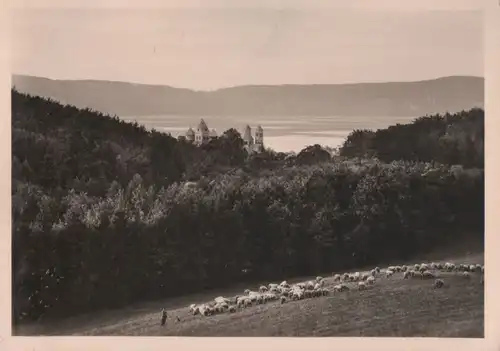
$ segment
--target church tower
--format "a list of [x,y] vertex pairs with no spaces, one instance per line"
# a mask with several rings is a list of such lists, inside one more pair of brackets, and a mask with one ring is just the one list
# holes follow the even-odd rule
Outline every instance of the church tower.
[[206,123],[203,119],[201,119],[196,132],[195,135],[195,143],[199,145],[206,144],[209,140],[210,136],[210,132]]
[[263,129],[260,125],[258,126],[257,126],[255,134],[255,151],[260,152],[261,152],[264,150],[264,146],[263,137],[264,139],[263,133]]
[[250,148],[252,148],[253,144],[253,138],[251,132],[251,127],[248,125],[247,125],[244,132],[243,137],[244,145]]
[[190,127],[187,132],[186,135],[186,140],[192,143],[193,142],[195,141],[195,133],[191,127]]

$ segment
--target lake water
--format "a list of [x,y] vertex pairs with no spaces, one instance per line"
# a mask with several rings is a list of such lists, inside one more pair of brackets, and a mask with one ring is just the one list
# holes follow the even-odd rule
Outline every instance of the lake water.
[[136,121],[149,129],[153,128],[159,131],[171,133],[172,136],[184,135],[189,127],[196,128],[202,117],[210,129],[215,129],[219,135],[229,128],[235,128],[242,133],[246,125],[250,125],[253,135],[257,126],[261,125],[264,131],[264,142],[265,146],[281,152],[293,151],[298,152],[308,145],[319,144],[324,146],[337,147],[341,145],[349,133],[355,129],[370,129],[375,130],[399,123],[409,123],[416,117],[373,117],[351,116],[347,117],[337,116],[313,116],[279,117],[273,116],[261,117],[193,116],[180,116],[165,115],[161,116],[132,116],[122,117],[125,121],[132,122]]

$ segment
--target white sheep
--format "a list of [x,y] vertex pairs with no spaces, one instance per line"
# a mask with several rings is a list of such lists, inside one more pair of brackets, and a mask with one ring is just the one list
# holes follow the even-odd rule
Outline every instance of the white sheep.
[[386,272],[386,276],[387,278],[391,277],[394,273],[395,272],[391,270],[387,270]]
[[415,264],[413,270],[416,271],[420,271],[420,265],[419,264]]
[[231,301],[227,298],[225,298],[221,296],[217,297],[213,300],[217,303],[224,303],[229,304],[230,302]]
[[203,316],[207,316],[208,314],[208,306],[202,305],[198,307],[199,313],[199,314]]
[[466,278],[470,278],[470,273],[466,271],[461,274]]
[[259,294],[261,293],[255,292],[252,291],[248,296],[251,301],[254,302],[258,302],[258,301],[261,297],[263,295]]
[[361,290],[366,290],[366,284],[363,282],[359,282],[358,285],[358,289]]
[[287,301],[286,297],[282,296],[280,298],[280,303],[283,304]]
[[292,289],[287,288],[283,288],[279,293],[280,296],[285,296],[286,298],[289,294],[291,290]]
[[268,285],[268,286],[270,290],[273,289],[278,289],[278,284],[271,283],[269,284]]
[[367,278],[366,282],[369,284],[374,284],[375,282],[375,278],[372,276],[371,276]]
[[314,282],[312,281],[308,281],[306,284],[306,288],[310,290],[314,289]]
[[365,281],[371,276],[367,273],[364,273],[361,278],[364,282]]
[[370,272],[370,273],[374,278],[376,275],[377,271],[374,269],[373,268]]
[[279,285],[280,287],[285,288],[289,288],[289,285],[286,280],[284,281],[282,281]]
[[409,268],[405,265],[404,264],[401,268],[402,273],[403,272],[406,272],[408,269]]
[[303,282],[299,283],[298,283],[293,287],[297,287],[301,289],[305,289],[306,288],[306,284]]
[[218,303],[215,307],[215,310],[218,312],[223,313],[224,311],[229,309],[229,305],[227,303],[223,302],[222,303]]
[[411,275],[411,273],[410,273],[411,271],[406,271],[405,273],[404,271],[403,278],[404,279],[409,279]]
[[237,302],[237,306],[240,307],[244,307],[251,306],[252,302],[247,296],[242,296],[238,298]]
[[324,279],[322,278],[324,277],[319,276],[316,277],[316,282],[318,282]]
[[391,266],[387,267],[386,271],[391,271],[395,272],[396,271],[396,267],[394,266]]
[[346,284],[342,283],[334,286],[334,291],[338,291],[340,292],[349,290],[349,288]]
[[380,273],[381,269],[377,266],[376,268],[375,266],[375,271],[378,273]]
[[192,305],[193,307],[190,309],[192,314],[195,315],[199,314],[200,312],[199,306],[195,305],[194,306]]
[[444,285],[444,281],[441,279],[436,279],[434,283],[434,288],[442,288]]
[[301,291],[294,291],[292,295],[292,299],[296,300],[300,300],[304,298],[304,293]]
[[259,288],[259,292],[264,293],[262,292],[267,292],[268,290],[269,289],[265,286],[260,286]]
[[480,270],[482,271],[480,272],[484,274],[484,266],[485,265],[481,266]]
[[473,264],[472,263],[469,267],[469,271],[471,272],[475,272],[476,270],[476,266]]
[[213,311],[211,307],[205,304],[198,306],[199,310],[199,313],[204,316],[208,316],[212,314]]
[[339,281],[341,280],[341,276],[339,274],[335,274],[333,277],[334,282]]
[[236,307],[235,305],[231,305],[230,307],[229,305],[229,312],[231,313],[235,313],[236,311]]
[[345,281],[350,279],[350,274],[348,273],[344,273],[343,276],[343,280]]

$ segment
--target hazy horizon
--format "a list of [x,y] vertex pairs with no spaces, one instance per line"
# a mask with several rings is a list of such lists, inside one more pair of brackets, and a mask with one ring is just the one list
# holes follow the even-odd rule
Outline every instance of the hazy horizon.
[[46,79],[54,81],[65,81],[69,82],[88,81],[103,82],[120,83],[136,85],[163,86],[168,86],[172,88],[186,89],[196,91],[212,91],[225,89],[238,87],[253,86],[277,86],[275,87],[283,86],[306,85],[315,85],[319,86],[324,85],[343,85],[360,84],[383,83],[406,83],[437,80],[454,77],[467,77],[484,79],[484,76],[465,75],[443,76],[438,76],[433,78],[429,78],[417,80],[411,80],[403,81],[405,80],[393,81],[361,81],[351,82],[329,83],[313,83],[305,84],[301,83],[273,84],[245,84],[229,86],[224,86],[214,89],[194,89],[190,88],[173,86],[168,84],[159,84],[143,83],[135,81],[100,79],[74,78],[66,79],[49,77],[47,76],[36,76],[22,73],[12,72],[11,76],[19,76],[42,79]]
[[213,90],[244,85],[334,84],[419,81],[451,76],[467,76],[484,77],[482,11],[383,11],[325,8],[254,8],[96,9],[18,9],[14,11],[13,32],[16,39],[12,44],[12,74],[33,76],[59,80],[102,80],[140,84],[163,85],[194,90]]

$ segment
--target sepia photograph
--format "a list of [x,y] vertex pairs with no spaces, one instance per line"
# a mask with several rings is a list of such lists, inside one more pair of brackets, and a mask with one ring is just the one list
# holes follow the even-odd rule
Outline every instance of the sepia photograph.
[[245,2],[206,6],[126,7],[17,7],[11,10],[11,257],[11,323],[13,336],[166,336],[189,337],[370,337],[485,338],[485,74],[484,11],[475,9],[321,6],[315,1]]

